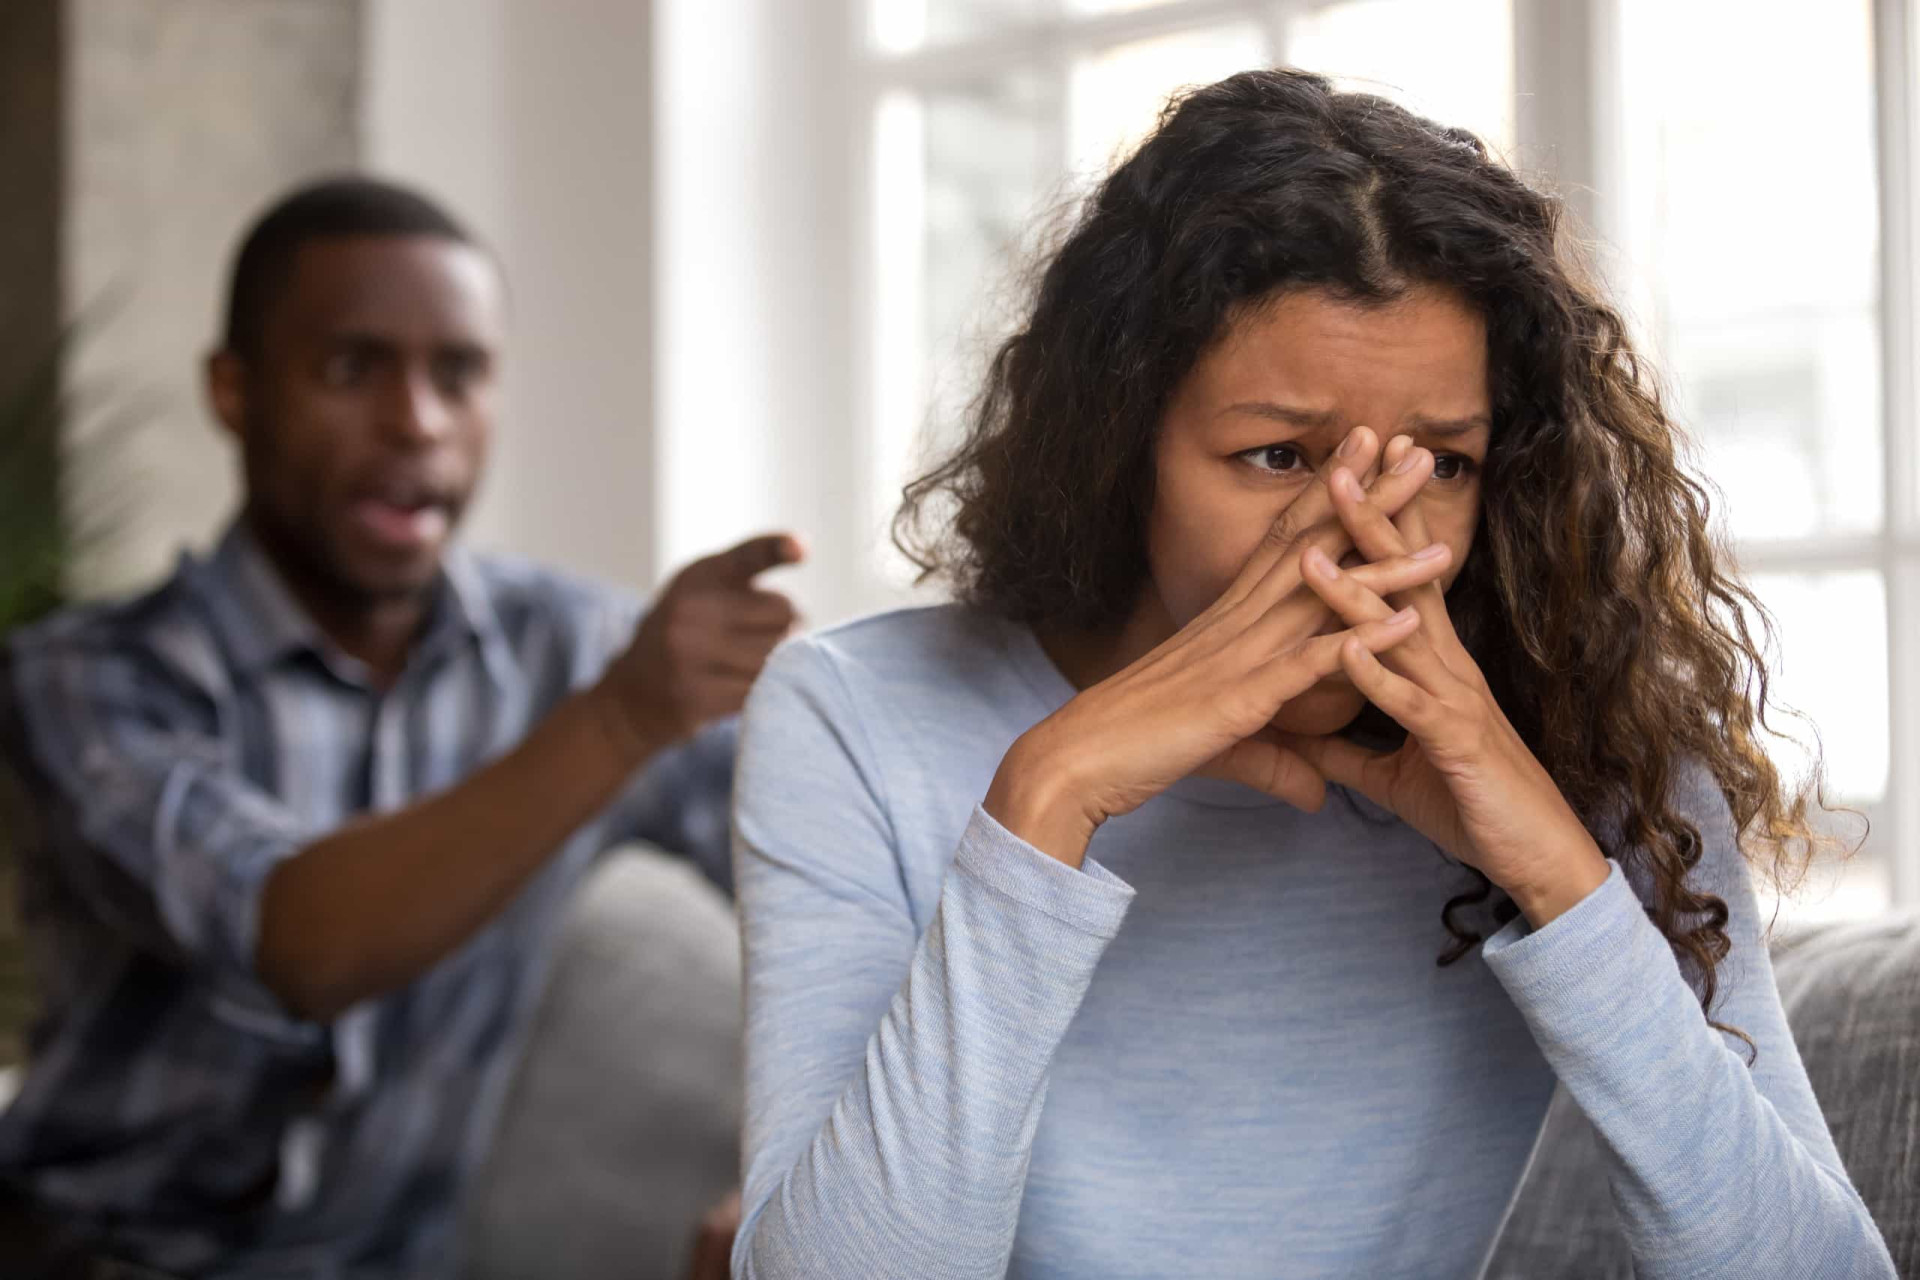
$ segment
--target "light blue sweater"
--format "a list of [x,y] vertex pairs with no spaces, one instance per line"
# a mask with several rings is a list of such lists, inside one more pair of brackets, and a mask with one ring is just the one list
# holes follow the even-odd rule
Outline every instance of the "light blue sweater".
[[1754,1037],[1760,1056],[1713,1029],[1622,872],[1538,933],[1517,921],[1453,967],[1434,963],[1449,940],[1438,913],[1469,876],[1383,810],[1340,792],[1315,816],[1228,783],[1192,779],[1098,832],[1083,868],[1072,870],[1013,837],[977,808],[1008,745],[1074,693],[1028,630],[949,606],[875,617],[783,646],[748,703],[736,792],[736,867],[747,971],[745,1217],[733,1257],[736,1277],[809,1277],[1473,1277],[1483,1266],[1539,1133],[1556,1077],[1599,1126],[1640,1277],[1892,1277],[1884,1245],[1841,1167],[1784,1021],[1726,806],[1702,773],[1683,796],[1707,843],[1699,880],[1728,901],[1732,942],[1715,1014]]

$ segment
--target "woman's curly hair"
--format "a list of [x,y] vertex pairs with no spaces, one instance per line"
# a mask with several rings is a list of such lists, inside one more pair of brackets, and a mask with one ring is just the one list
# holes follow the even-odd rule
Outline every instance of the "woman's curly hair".
[[[958,450],[906,489],[893,537],[925,575],[942,575],[965,602],[1034,625],[1103,630],[1129,614],[1148,575],[1144,532],[1154,495],[1153,439],[1171,393],[1236,315],[1285,289],[1317,288],[1357,301],[1389,303],[1415,285],[1442,286],[1469,300],[1486,321],[1494,426],[1485,463],[1481,531],[1448,597],[1449,614],[1504,710],[1587,825],[1654,885],[1650,914],[1712,1006],[1717,964],[1729,950],[1726,903],[1687,882],[1703,848],[1700,832],[1672,802],[1682,760],[1701,761],[1725,796],[1749,854],[1765,848],[1776,881],[1794,883],[1816,843],[1807,815],[1814,787],[1789,788],[1764,751],[1767,668],[1749,617],[1766,618],[1710,536],[1708,495],[1678,464],[1678,432],[1621,319],[1586,278],[1558,199],[1530,188],[1468,132],[1435,125],[1380,97],[1334,91],[1324,78],[1281,69],[1243,72],[1170,103],[1155,132],[1099,186],[1039,272],[1023,327],[997,348]],[[1481,938],[1456,913],[1492,896],[1484,876],[1442,910],[1455,959]],[[1498,900],[1494,920],[1512,919],[1512,903]]]

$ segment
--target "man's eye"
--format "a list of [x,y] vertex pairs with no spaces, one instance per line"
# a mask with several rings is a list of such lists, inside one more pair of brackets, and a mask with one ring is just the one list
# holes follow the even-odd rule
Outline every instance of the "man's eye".
[[433,374],[436,384],[444,395],[451,397],[461,397],[466,395],[476,383],[480,382],[486,370],[485,362],[480,358],[466,354],[438,356],[433,363]]
[[1268,445],[1245,451],[1236,456],[1257,469],[1273,473],[1286,473],[1301,469],[1305,465],[1298,449],[1285,445]]
[[327,358],[322,369],[322,378],[327,386],[341,388],[354,386],[364,381],[371,368],[371,361],[363,351],[348,350],[335,353]]

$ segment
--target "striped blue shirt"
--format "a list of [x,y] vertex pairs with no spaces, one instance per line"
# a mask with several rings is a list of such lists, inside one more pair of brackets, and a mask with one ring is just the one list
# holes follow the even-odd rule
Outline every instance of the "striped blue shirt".
[[634,599],[517,562],[452,550],[430,616],[399,680],[385,691],[316,630],[250,538],[236,525],[209,558],[186,557],[166,584],[134,601],[75,609],[18,635],[0,665],[0,739],[29,799],[22,851],[22,907],[44,1004],[22,1093],[0,1117],[0,1178],[56,1215],[100,1234],[114,1253],[166,1271],[234,1277],[431,1275],[451,1269],[459,1194],[486,1147],[540,981],[544,953],[569,890],[599,850],[638,837],[689,852],[724,884],[733,727],[727,723],[653,763],[609,809],[578,831],[500,916],[417,982],[322,1025],[293,1018],[258,980],[253,964],[261,889],[276,864],[357,815],[395,810],[457,782],[514,745],[569,692],[593,680],[626,642],[639,612]]

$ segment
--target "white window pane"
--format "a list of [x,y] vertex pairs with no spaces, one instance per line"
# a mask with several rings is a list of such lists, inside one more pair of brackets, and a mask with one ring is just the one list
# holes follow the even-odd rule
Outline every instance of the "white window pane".
[[890,53],[907,52],[928,44],[939,44],[991,34],[998,30],[1031,24],[1048,16],[1049,5],[1040,0],[868,0],[868,27],[871,43],[880,51]]
[[1270,60],[1265,35],[1260,27],[1247,21],[1169,34],[1106,48],[1075,62],[1071,79],[1068,120],[1070,160],[1075,175],[1083,179],[1100,177],[1150,132],[1170,95],[1183,88],[1209,84],[1241,70],[1262,66]]
[[[1636,323],[1669,378],[1676,414],[1702,444],[1706,472],[1727,494],[1729,528],[1737,538],[1778,538],[1877,530],[1882,514],[1872,27],[1869,0],[1810,5],[1794,0],[1752,0],[1733,23],[1720,0],[1622,0],[1619,166],[1600,192],[1610,235],[1621,249]],[[1790,176],[1783,157],[1818,156],[1813,177]],[[1782,95],[1788,83],[1819,86],[1818,91]]]
[[[1769,691],[1775,701],[1805,714],[1820,732],[1830,796],[1852,803],[1876,803],[1885,797],[1889,761],[1888,662],[1884,580],[1876,570],[1754,575],[1751,586],[1776,621],[1779,648]],[[1794,777],[1805,773],[1806,758],[1790,744],[1768,743],[1778,765]],[[1783,716],[1776,726],[1797,737],[1806,737],[1804,724]]]
[[1107,13],[1121,11],[1132,11],[1156,7],[1163,4],[1176,3],[1178,0],[1067,0],[1067,8],[1074,13]]
[[[1815,863],[1805,883],[1777,904],[1783,927],[1875,915],[1890,906],[1891,887],[1886,798],[1889,757],[1888,672],[1885,585],[1877,570],[1753,576],[1752,586],[1776,621],[1778,647],[1771,666],[1770,699],[1805,714],[1819,733],[1824,754],[1827,800],[1843,812],[1810,811],[1811,821],[1838,841],[1844,856]],[[1777,766],[1790,779],[1804,778],[1809,761],[1805,747],[1769,739],[1766,745]],[[1811,745],[1806,723],[1783,715],[1773,725]]]
[[1805,926],[1840,921],[1878,918],[1892,908],[1891,864],[1885,853],[1871,847],[1849,854],[1859,840],[1863,816],[1873,822],[1876,834],[1884,829],[1884,816],[1863,810],[1832,815],[1828,822],[1841,842],[1831,855],[1820,858],[1807,871],[1805,879],[1784,897],[1763,881],[1758,887],[1761,919],[1772,923],[1776,936],[1784,936]]
[[902,485],[918,467],[923,449],[939,450],[975,388],[990,340],[1005,326],[1004,304],[1046,193],[1055,183],[1050,125],[1057,109],[1047,76],[1028,69],[924,93],[897,92],[882,98],[875,118],[874,379],[870,460],[876,528],[890,515]]
[[1511,149],[1514,136],[1512,0],[1349,0],[1302,14],[1288,26],[1287,62],[1297,67],[1331,76],[1339,86],[1387,96],[1440,123],[1470,129],[1502,155]]

